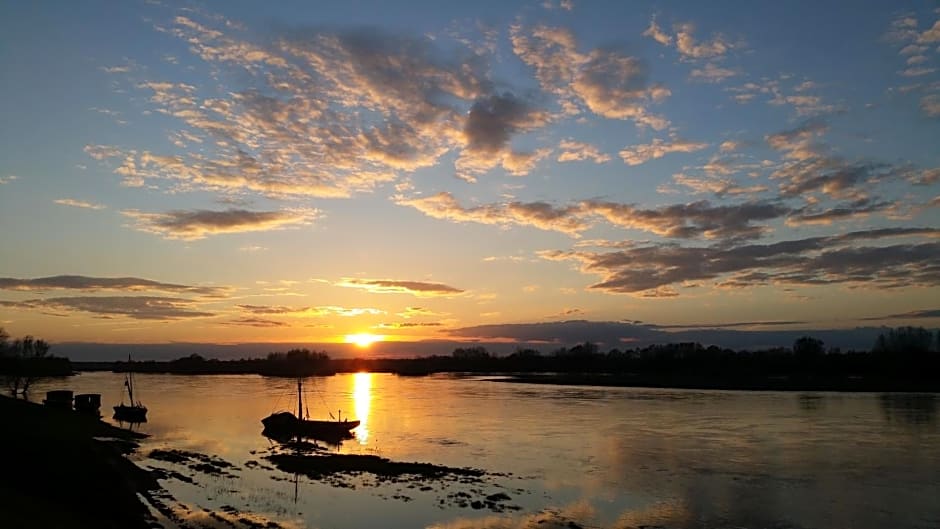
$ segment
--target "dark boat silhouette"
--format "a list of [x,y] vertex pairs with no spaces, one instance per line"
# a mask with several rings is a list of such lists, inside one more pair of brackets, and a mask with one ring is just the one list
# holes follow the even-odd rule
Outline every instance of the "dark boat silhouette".
[[310,438],[324,441],[333,444],[338,444],[344,440],[352,437],[351,431],[360,425],[360,420],[311,420],[303,415],[303,384],[302,379],[298,378],[297,385],[297,414],[286,411],[276,412],[261,420],[264,427],[263,435],[272,439],[280,441],[288,441],[293,439]]
[[[122,403],[113,407],[114,411],[113,418],[121,422],[136,423],[146,422],[147,408],[138,400],[134,400],[134,387],[133,374],[129,367],[125,377],[124,386],[129,398],[129,405],[125,405],[123,400],[124,392],[122,389]],[[130,364],[130,356],[128,361]]]

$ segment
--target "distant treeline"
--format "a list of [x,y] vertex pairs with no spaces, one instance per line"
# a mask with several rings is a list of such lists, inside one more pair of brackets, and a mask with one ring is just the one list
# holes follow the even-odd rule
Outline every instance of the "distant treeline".
[[836,348],[827,348],[821,340],[808,336],[796,340],[792,347],[750,351],[733,350],[714,346],[705,347],[698,343],[677,343],[603,351],[595,344],[587,342],[570,348],[560,347],[545,353],[532,348],[521,348],[509,355],[497,356],[480,346],[456,348],[451,354],[416,358],[377,358],[331,359],[327,353],[298,349],[268,354],[265,358],[226,360],[207,359],[197,354],[167,362],[154,361],[106,364],[75,364],[78,369],[110,369],[121,371],[197,374],[259,374],[267,376],[304,376],[363,371],[396,373],[402,375],[424,375],[443,372],[492,373],[630,374],[657,377],[671,376],[677,379],[710,378],[717,380],[754,380],[777,377],[809,378],[816,377],[866,377],[940,381],[940,336],[918,327],[902,327],[886,331],[876,341],[871,351],[842,351]]
[[145,373],[210,374],[259,374],[265,376],[302,377],[331,375],[340,372],[334,367],[335,360],[331,360],[326,352],[318,352],[305,349],[293,349],[286,352],[271,352],[266,357],[232,360],[206,359],[200,355],[195,354],[169,361],[144,361],[101,363],[75,363],[78,369],[108,369],[119,372],[130,371]]

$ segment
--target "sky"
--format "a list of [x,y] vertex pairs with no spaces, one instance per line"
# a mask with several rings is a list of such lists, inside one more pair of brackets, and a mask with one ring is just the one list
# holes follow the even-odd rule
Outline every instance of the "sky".
[[823,332],[833,345],[869,343],[873,328],[904,325],[940,327],[940,6],[935,2],[703,2],[553,0],[481,2],[159,2],[7,2],[0,6],[0,248],[0,325],[13,336],[31,334],[55,343],[129,344],[354,343],[440,344],[464,341],[557,344],[596,340],[605,348],[691,337],[730,346],[785,345],[801,333]]

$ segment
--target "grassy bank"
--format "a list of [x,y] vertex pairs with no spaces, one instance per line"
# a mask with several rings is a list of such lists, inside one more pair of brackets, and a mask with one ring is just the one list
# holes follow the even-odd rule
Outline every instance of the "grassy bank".
[[[62,528],[145,528],[150,526],[148,510],[138,497],[159,486],[152,476],[126,459],[122,454],[132,442],[145,436],[108,425],[99,420],[70,411],[50,409],[41,405],[0,396],[0,415],[3,421],[3,432],[0,437],[0,523],[2,527],[57,529]],[[119,443],[95,438],[119,439]]]

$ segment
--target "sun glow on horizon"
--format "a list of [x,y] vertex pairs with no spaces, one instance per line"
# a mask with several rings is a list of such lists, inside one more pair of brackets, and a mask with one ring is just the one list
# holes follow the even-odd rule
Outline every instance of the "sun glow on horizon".
[[367,333],[358,333],[356,334],[350,334],[345,336],[345,342],[355,344],[361,348],[368,348],[372,343],[384,340],[384,336]]

